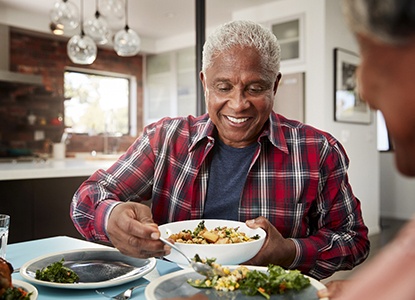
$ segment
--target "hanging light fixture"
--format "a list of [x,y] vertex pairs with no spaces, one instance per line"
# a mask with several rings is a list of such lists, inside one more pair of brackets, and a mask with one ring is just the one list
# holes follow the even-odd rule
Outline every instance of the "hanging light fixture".
[[140,49],[141,41],[139,37],[136,32],[129,28],[128,23],[128,13],[127,9],[128,5],[128,0],[125,0],[125,27],[121,30],[116,33],[114,37],[114,49],[118,55],[123,57],[132,56],[136,55]]
[[91,19],[89,19],[85,22],[84,27],[85,33],[93,39],[96,43],[101,45],[106,44],[109,40],[111,35],[111,31],[106,20],[102,17],[101,16],[99,10],[98,0],[96,0],[96,9],[95,16]]
[[122,0],[100,0],[100,10],[102,15],[107,18],[113,18],[122,19],[124,16],[124,4]]
[[83,25],[83,0],[81,0],[81,15],[80,22],[81,28],[80,35],[76,35],[71,38],[68,42],[67,47],[67,53],[72,62],[76,64],[80,64],[84,65],[91,64],[95,61],[97,54],[97,47],[94,41],[89,36],[85,35]]
[[52,23],[57,27],[62,30],[73,30],[77,28],[79,24],[79,12],[77,6],[67,0],[57,0],[54,5],[50,12],[50,18]]

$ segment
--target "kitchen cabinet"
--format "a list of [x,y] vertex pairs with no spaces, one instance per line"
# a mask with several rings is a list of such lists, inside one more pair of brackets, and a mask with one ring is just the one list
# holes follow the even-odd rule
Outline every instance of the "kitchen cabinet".
[[305,73],[301,72],[300,73],[284,74],[281,79],[279,84],[274,103],[273,110],[278,113],[288,118],[296,120],[303,122],[305,121],[305,100],[304,93],[305,77]]
[[196,84],[197,80],[195,68],[195,49],[192,47],[176,51],[148,56],[146,63],[146,78],[145,113],[145,125],[167,116],[172,117],[180,116],[195,115],[196,111]]
[[24,241],[60,235],[82,238],[75,228],[69,216],[70,203],[73,195],[82,182],[89,177],[80,177],[50,178],[0,181],[0,189],[1,195],[0,208],[0,212],[11,215],[11,222],[9,236],[9,243],[19,242]]
[[303,40],[304,42],[303,33],[303,16],[297,16],[283,21],[279,21],[276,23],[271,22],[271,30],[276,36],[280,44],[281,48],[281,61],[286,63],[289,62],[291,63],[296,62],[303,60]]

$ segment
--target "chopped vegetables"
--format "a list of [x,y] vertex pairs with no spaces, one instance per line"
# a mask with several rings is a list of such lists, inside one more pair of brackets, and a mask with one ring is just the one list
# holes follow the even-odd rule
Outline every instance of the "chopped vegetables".
[[0,296],[0,300],[30,300],[30,297],[32,293],[29,293],[25,290],[19,287],[10,287]]
[[187,229],[171,235],[168,237],[178,243],[199,244],[226,244],[247,242],[259,239],[259,235],[257,235],[250,237],[244,233],[238,231],[240,227],[233,228],[225,227],[217,227],[212,230],[208,230],[205,226],[204,221],[200,221],[198,225],[193,232]]
[[32,293],[28,293],[25,289],[13,285],[12,279],[11,275],[14,269],[11,263],[0,257],[0,300],[29,300]]
[[296,290],[298,291],[310,285],[310,279],[305,276],[298,270],[286,270],[279,266],[269,265],[267,273],[263,273],[257,270],[250,271],[244,279],[240,283],[240,287],[241,291],[248,295],[254,295],[259,293],[269,300],[270,294],[282,294],[289,290]]
[[252,296],[259,294],[270,300],[271,294],[282,294],[289,290],[294,290],[298,291],[310,285],[310,280],[299,271],[297,270],[286,270],[279,266],[269,265],[266,273],[255,270],[250,270],[245,266],[240,266],[231,271],[228,267],[224,267],[214,262],[214,259],[210,259],[205,262],[211,265],[214,271],[215,276],[203,279],[197,279],[195,280],[189,279],[188,283],[193,286],[199,288],[213,288],[218,291],[223,291],[225,292],[234,291],[238,289],[245,294]]
[[60,283],[75,283],[79,281],[79,276],[72,270],[64,266],[63,267],[64,258],[62,260],[51,264],[41,269],[36,271],[36,275],[35,278],[40,280],[45,281]]

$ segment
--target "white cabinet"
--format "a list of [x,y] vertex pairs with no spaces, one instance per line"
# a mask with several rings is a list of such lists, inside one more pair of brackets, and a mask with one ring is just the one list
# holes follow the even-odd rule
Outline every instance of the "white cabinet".
[[195,49],[192,47],[180,50],[161,54],[147,56],[146,65],[145,106],[144,105],[145,125],[158,120],[166,116],[171,117],[192,115],[196,115],[196,83],[198,79],[195,70]]
[[171,94],[170,81],[172,80],[173,74],[170,62],[170,54],[160,54],[162,55],[148,56],[146,68],[147,66],[146,95],[145,104],[146,126],[149,122],[160,118],[160,117],[169,115],[170,111]]
[[281,60],[284,64],[288,62],[291,63],[298,62],[303,60],[303,49],[304,45],[303,30],[303,16],[298,16],[283,21],[279,20],[278,22],[271,22],[270,27],[271,31],[275,34],[280,44],[281,48]]
[[196,61],[195,48],[191,47],[177,52],[177,112],[179,116],[196,115],[196,84],[199,79],[197,76],[195,63]]

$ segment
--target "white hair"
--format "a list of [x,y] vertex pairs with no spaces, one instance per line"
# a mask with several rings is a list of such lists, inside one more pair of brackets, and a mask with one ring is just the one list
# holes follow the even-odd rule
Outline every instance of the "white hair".
[[275,35],[268,29],[257,23],[250,21],[239,20],[229,22],[219,27],[207,38],[203,48],[202,65],[202,72],[205,72],[212,64],[215,57],[235,47],[251,47],[256,49],[262,60],[262,64],[270,79],[274,79],[280,71],[280,46]]

